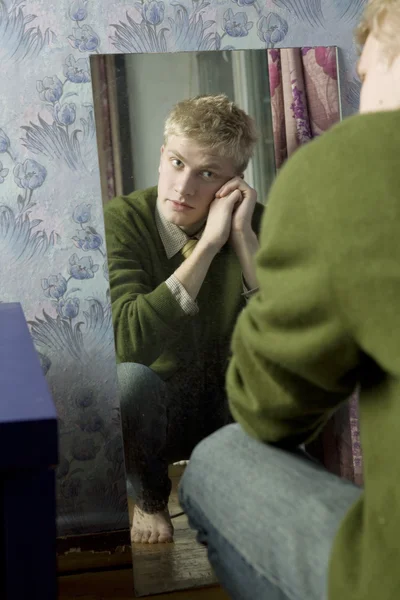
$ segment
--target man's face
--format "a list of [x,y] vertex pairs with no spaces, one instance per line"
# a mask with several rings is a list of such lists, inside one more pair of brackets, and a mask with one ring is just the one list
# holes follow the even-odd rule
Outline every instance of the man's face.
[[158,206],[164,217],[169,221],[177,225],[189,234],[194,233],[201,228],[207,218],[209,207],[219,189],[228,181],[238,174],[231,159],[218,156],[189,139],[181,136],[170,136],[167,142],[161,149],[158,186]]
[[358,64],[358,71],[362,84],[360,100],[360,113],[366,113],[393,110],[400,108],[400,57],[395,58],[393,62],[389,63],[381,44],[373,34],[370,34],[366,42]]

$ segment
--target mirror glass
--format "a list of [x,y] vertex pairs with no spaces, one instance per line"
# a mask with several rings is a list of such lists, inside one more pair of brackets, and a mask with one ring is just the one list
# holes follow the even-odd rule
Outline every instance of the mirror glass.
[[[336,47],[92,56],[91,63],[101,186],[104,209],[110,285],[113,314],[131,526],[135,593],[140,596],[210,585],[217,581],[208,563],[205,548],[198,544],[178,503],[177,486],[195,444],[231,420],[224,392],[224,377],[229,358],[230,341],[236,319],[254,291],[245,278],[229,230],[227,241],[210,256],[202,235],[211,239],[207,218],[217,192],[228,180],[240,181],[258,194],[251,228],[257,233],[273,179],[286,160],[302,145],[325,132],[340,119]],[[96,235],[82,214],[82,225],[88,237]],[[255,129],[258,136],[251,160],[247,160]]]

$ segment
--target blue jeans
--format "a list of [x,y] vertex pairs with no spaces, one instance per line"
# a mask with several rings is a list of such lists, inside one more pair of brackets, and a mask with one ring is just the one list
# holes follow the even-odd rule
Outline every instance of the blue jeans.
[[299,451],[292,453],[261,443],[247,436],[239,425],[233,424],[223,428],[200,443],[193,452],[179,489],[180,502],[188,515],[191,526],[198,531],[198,540],[207,545],[209,559],[221,584],[234,600],[325,600],[327,596],[327,577],[330,552],[334,536],[344,515],[362,492],[360,488],[331,474]]
[[148,513],[160,512],[167,506],[171,488],[171,484],[168,474],[168,465],[179,460],[188,459],[195,446],[203,439],[232,420],[229,413],[223,386],[217,387],[201,385],[208,380],[203,376],[197,382],[195,366],[192,373],[182,370],[166,382],[162,380],[149,367],[134,363],[122,363],[117,366],[120,406],[125,452],[125,462],[129,495],[134,499],[135,503]]

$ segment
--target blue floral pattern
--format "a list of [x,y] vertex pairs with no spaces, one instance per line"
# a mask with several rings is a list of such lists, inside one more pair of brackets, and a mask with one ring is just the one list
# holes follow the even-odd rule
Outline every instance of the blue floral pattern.
[[42,80],[38,80],[36,85],[39,96],[41,100],[46,102],[53,103],[57,102],[61,98],[63,91],[63,85],[58,77],[56,75],[52,77],[46,77]]
[[244,7],[245,7],[253,5],[256,3],[256,0],[234,0],[235,3],[239,5],[237,6]]
[[10,140],[5,132],[1,129],[0,130],[0,153],[5,153],[9,151],[10,145]]
[[91,219],[91,205],[89,204],[82,204],[78,206],[77,206],[73,212],[72,217],[75,222],[82,225],[90,221]]
[[[344,115],[354,113],[359,103],[360,85],[355,72],[356,55],[352,43],[351,32],[366,0],[219,0],[215,3],[208,0],[145,0],[135,3],[77,0],[59,0],[57,11],[41,10],[34,14],[19,0],[1,0],[0,5],[0,48],[2,99],[0,119],[0,276],[2,283],[1,301],[20,300],[26,314],[40,361],[57,405],[60,436],[60,462],[57,472],[58,490],[59,535],[109,530],[127,527],[126,496],[120,418],[114,379],[115,364],[107,265],[96,155],[97,151],[91,87],[90,56],[95,53],[231,50],[239,47],[264,48],[321,44],[339,44],[343,50],[344,64],[341,79]],[[293,108],[300,112],[302,98],[298,97]],[[98,522],[93,523],[92,514],[98,515]]]
[[23,164],[17,163],[14,169],[14,176],[15,182],[21,189],[28,189],[32,191],[42,186],[47,175],[45,167],[41,165],[33,159],[26,159]]
[[80,119],[80,128],[71,126],[76,125],[77,106],[76,102],[66,102],[69,97],[77,95],[77,92],[66,92],[67,84],[85,84],[90,82],[90,69],[88,59],[83,57],[76,60],[71,53],[66,59],[63,66],[64,82],[56,75],[48,76],[36,82],[36,86],[40,98],[44,103],[52,119],[50,123],[38,113],[38,124],[31,121],[28,126],[21,126],[26,135],[23,139],[24,146],[34,154],[38,154],[56,161],[62,161],[72,170],[76,171],[88,169],[84,159],[87,154],[87,147],[91,145],[95,138],[95,129],[92,105],[85,105],[86,116]]
[[163,1],[151,0],[145,0],[143,4],[137,3],[136,5],[141,13],[144,20],[149,24],[154,26],[158,25],[163,21],[164,17],[165,9],[165,5]]
[[0,184],[3,183],[4,183],[5,179],[7,176],[9,172],[9,169],[3,167],[3,165],[1,161],[0,162]]
[[79,313],[80,305],[80,301],[78,297],[69,298],[60,300],[57,304],[57,311],[59,315],[63,318],[68,319],[73,319],[77,317]]
[[227,34],[232,37],[243,37],[248,35],[249,30],[253,27],[254,23],[248,20],[247,14],[243,12],[233,13],[232,9],[229,9],[224,15],[224,29]]
[[260,39],[270,47],[274,47],[274,45],[283,41],[288,33],[288,23],[277,14],[275,13],[271,13],[267,16],[263,16],[258,22],[257,27],[257,32]]
[[71,125],[75,122],[76,116],[76,105],[73,103],[67,103],[63,104],[55,103],[55,114],[57,122],[61,125],[67,126]]
[[[37,21],[37,15],[25,13],[24,8],[21,1],[2,0],[0,7],[0,59],[14,63],[22,63],[22,62],[39,57],[44,50],[48,49],[56,38],[55,32],[49,27],[44,30]],[[36,22],[33,27],[28,24]]]
[[98,49],[100,43],[100,39],[93,29],[88,25],[83,25],[73,29],[73,34],[68,37],[68,39],[72,47],[79,50],[81,52],[92,52]]
[[39,228],[43,221],[31,216],[37,204],[36,197],[42,202],[43,198],[40,188],[46,184],[47,170],[45,166],[32,158],[28,158],[21,162],[16,159],[16,152],[12,150],[11,140],[4,128],[0,128],[0,154],[3,158],[0,162],[0,185],[13,185],[8,196],[7,203],[0,203],[0,251],[2,258],[1,264],[21,267],[28,263],[32,263],[40,257],[46,255],[60,240],[59,234],[54,230],[48,233],[45,228]]
[[87,59],[79,58],[77,61],[71,53],[66,60],[63,67],[63,73],[67,80],[73,83],[89,83],[91,79],[90,78],[90,68],[89,63]]
[[88,0],[74,0],[71,4],[69,8],[69,15],[70,19],[78,23],[79,22],[83,21],[87,18],[88,14],[87,7]]
[[58,275],[52,275],[48,278],[42,279],[42,287],[44,291],[45,296],[52,299],[58,300],[66,293],[67,289],[67,280],[60,274]]

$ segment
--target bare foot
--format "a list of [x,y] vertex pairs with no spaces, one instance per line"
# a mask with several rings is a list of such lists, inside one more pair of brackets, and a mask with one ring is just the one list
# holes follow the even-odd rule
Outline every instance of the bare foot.
[[169,543],[173,542],[173,537],[174,529],[167,508],[165,511],[152,514],[145,513],[137,506],[135,506],[132,526],[131,531],[131,540],[135,543],[148,543],[152,544],[159,543]]

